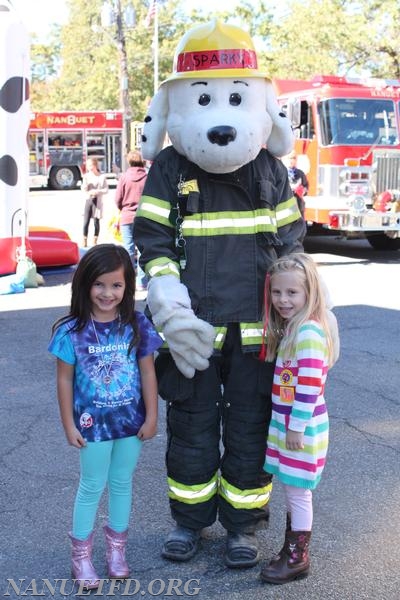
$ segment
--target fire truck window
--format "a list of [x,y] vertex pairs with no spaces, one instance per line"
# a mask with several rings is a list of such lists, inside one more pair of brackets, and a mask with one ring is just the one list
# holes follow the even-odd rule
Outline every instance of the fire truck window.
[[321,139],[322,145],[329,145],[333,143],[333,140],[337,133],[337,119],[334,107],[335,106],[331,107],[331,100],[324,100],[319,103],[317,107],[317,111],[319,116],[320,121],[321,135]]
[[315,133],[312,111],[307,101],[301,101],[301,115],[300,122],[299,137],[303,139],[312,139]]
[[370,99],[344,99],[331,99],[321,102],[318,108],[321,123],[322,143],[326,145],[332,144],[355,145],[393,145],[398,143],[398,134],[395,119],[394,106],[392,100]]
[[82,147],[82,134],[80,133],[63,132],[61,133],[53,132],[49,131],[48,136],[49,143],[49,147]]
[[87,149],[87,156],[95,156],[99,158],[104,157],[105,153],[105,133],[87,133],[86,137]]

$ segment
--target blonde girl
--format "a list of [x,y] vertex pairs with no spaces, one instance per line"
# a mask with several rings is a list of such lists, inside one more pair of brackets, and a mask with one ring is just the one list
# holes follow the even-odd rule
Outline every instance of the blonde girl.
[[318,486],[325,463],[328,446],[329,421],[324,395],[324,389],[328,370],[334,363],[337,357],[337,335],[332,326],[333,317],[326,305],[326,293],[315,264],[311,257],[299,252],[277,260],[268,272],[266,280],[266,299],[265,356],[268,361],[276,360],[272,394],[272,415],[269,429],[264,469],[278,478],[284,485],[287,513],[287,525],[284,547],[261,571],[261,580],[271,583],[282,584],[308,575],[310,565],[309,550],[313,516],[312,491]]

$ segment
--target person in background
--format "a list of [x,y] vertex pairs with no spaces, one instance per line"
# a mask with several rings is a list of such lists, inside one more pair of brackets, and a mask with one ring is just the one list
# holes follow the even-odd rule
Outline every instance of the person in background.
[[305,203],[304,202],[304,196],[308,194],[309,185],[308,180],[306,174],[302,170],[297,167],[297,155],[295,151],[292,151],[287,158],[287,168],[288,172],[289,182],[294,193],[297,199],[298,205],[302,216],[304,216]]
[[133,233],[133,226],[137,208],[142,194],[147,175],[144,162],[140,152],[136,150],[128,152],[127,159],[129,166],[125,173],[121,175],[118,181],[115,197],[115,203],[120,212],[120,230],[122,238],[122,242],[129,254],[137,272],[138,283],[136,288],[137,290],[146,289],[146,280],[145,275],[138,263],[137,251],[136,251]]
[[261,579],[267,583],[282,584],[307,576],[310,568],[309,549],[313,517],[312,491],[318,486],[324,468],[328,447],[329,420],[324,395],[324,390],[328,371],[337,359],[338,334],[333,332],[329,312],[326,305],[326,292],[313,259],[305,253],[294,253],[277,260],[270,268],[266,278],[265,305],[265,329],[266,351],[265,360],[270,361],[276,360],[273,383],[272,400],[272,415],[269,428],[264,469],[268,473],[276,476],[284,487],[287,512],[286,534],[283,549],[261,570]]
[[155,435],[157,427],[157,408],[158,396],[153,354],[163,342],[149,320],[140,312],[134,310],[135,294],[135,274],[128,252],[122,246],[114,244],[100,244],[89,249],[82,258],[73,277],[70,312],[54,324],[48,351],[57,358],[57,391],[61,420],[68,443],[79,450],[80,466],[80,481],[75,500],[70,538],[72,546],[72,576],[86,589],[99,588],[100,579],[92,563],[92,549],[96,514],[104,488],[108,486],[108,523],[104,526],[108,578],[129,578],[129,569],[125,557],[132,500],[132,479],[143,442]]
[[100,231],[100,220],[103,215],[103,197],[108,191],[108,183],[105,175],[100,172],[97,158],[88,158],[86,165],[86,172],[83,177],[81,189],[87,194],[84,209],[83,232],[83,247],[88,247],[88,233],[90,221],[93,218],[94,228],[93,246],[97,244],[98,238]]

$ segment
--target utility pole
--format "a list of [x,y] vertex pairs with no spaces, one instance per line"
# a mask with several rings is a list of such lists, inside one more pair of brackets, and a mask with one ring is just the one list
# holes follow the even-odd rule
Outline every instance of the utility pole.
[[106,1],[103,5],[101,13],[101,23],[104,28],[115,26],[116,30],[115,39],[118,51],[119,63],[119,100],[123,118],[123,126],[121,148],[121,164],[122,170],[126,170],[127,166],[126,156],[131,148],[131,125],[132,113],[130,101],[129,86],[128,60],[127,56],[126,45],[125,28],[133,28],[135,25],[135,12],[133,7],[130,3],[123,12],[121,5],[121,0],[114,0],[110,3]]

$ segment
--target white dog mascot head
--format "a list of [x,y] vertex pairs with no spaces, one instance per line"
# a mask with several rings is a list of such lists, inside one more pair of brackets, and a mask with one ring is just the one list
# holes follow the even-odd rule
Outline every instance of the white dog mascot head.
[[174,58],[173,73],[161,86],[151,102],[144,126],[142,140],[142,152],[145,159],[153,160],[163,146],[167,133],[175,150],[208,173],[230,173],[255,159],[262,147],[266,147],[273,155],[282,156],[292,150],[293,136],[290,121],[280,110],[270,79],[258,69],[256,53],[250,35],[238,27],[214,20],[191,29],[185,34],[178,45]]

